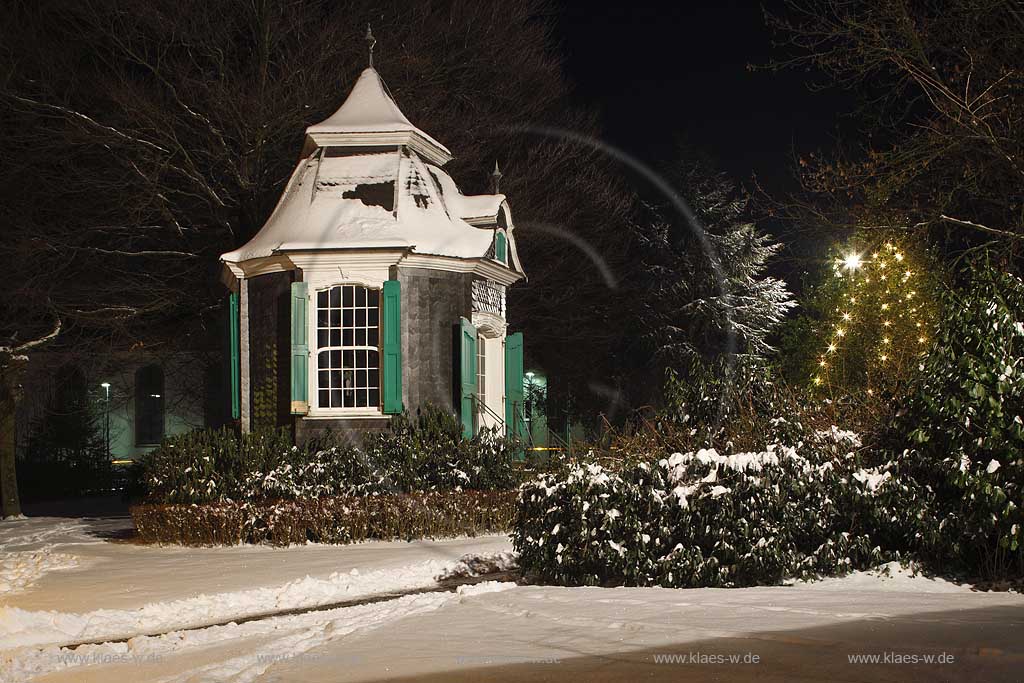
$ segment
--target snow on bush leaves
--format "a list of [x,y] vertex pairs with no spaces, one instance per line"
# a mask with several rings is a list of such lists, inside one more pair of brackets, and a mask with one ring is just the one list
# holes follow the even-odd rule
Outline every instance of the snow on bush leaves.
[[523,486],[513,536],[523,570],[541,581],[570,585],[658,585],[667,587],[742,586],[778,583],[787,577],[839,573],[872,565],[885,558],[872,539],[872,528],[897,514],[900,492],[887,465],[865,471],[855,453],[837,446],[853,446],[857,438],[847,433],[833,432],[816,434],[811,443],[797,447],[771,446],[765,452],[722,455],[711,449],[675,454],[658,462],[632,463],[615,472],[593,464],[576,466],[563,473],[542,475]]
[[492,430],[484,430],[472,439],[463,439],[459,423],[447,412],[427,406],[415,420],[403,415],[394,417],[385,431],[366,437],[360,449],[330,436],[302,447],[293,446],[287,430],[236,435],[231,430],[197,431],[167,439],[160,447],[142,457],[135,468],[136,495],[151,503],[204,503],[246,500],[266,501],[442,490],[485,490],[512,489],[518,481],[513,464],[515,445]]
[[916,551],[934,566],[992,578],[1024,574],[1024,417],[1024,281],[980,260],[972,265],[970,280],[961,290],[947,293],[943,299],[944,314],[938,333],[905,408],[892,426],[890,440],[904,477],[920,484],[914,504],[912,539]]

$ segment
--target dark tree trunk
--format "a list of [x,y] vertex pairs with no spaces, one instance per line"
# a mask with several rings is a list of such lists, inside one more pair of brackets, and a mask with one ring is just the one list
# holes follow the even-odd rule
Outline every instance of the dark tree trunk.
[[21,511],[16,474],[16,409],[19,385],[20,368],[8,366],[0,374],[0,519],[20,515]]

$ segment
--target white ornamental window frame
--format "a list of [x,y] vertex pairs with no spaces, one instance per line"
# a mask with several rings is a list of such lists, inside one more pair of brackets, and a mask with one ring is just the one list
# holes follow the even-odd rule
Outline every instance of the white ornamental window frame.
[[487,338],[483,332],[478,330],[477,339],[477,356],[476,360],[477,370],[477,393],[478,397],[477,406],[478,415],[486,413],[486,404],[487,364],[487,346],[486,342]]
[[[310,400],[308,417],[317,418],[370,418],[377,417],[386,418],[383,412],[382,361],[382,340],[381,330],[383,314],[383,282],[370,281],[362,279],[343,279],[334,281],[319,280],[313,283],[308,294],[308,308],[310,312],[307,323],[310,342],[308,381]],[[360,346],[330,345],[321,350],[319,333],[321,329],[319,325],[319,293],[326,292],[343,287],[352,287],[377,291],[377,347],[371,347],[365,344]],[[377,353],[378,399],[376,406],[328,407],[321,406],[320,400],[319,365],[319,355],[321,351],[341,351],[343,362],[345,349],[353,351],[365,350],[369,352],[375,348]],[[358,373],[358,368],[352,368]],[[342,289],[341,296],[345,295]]]
[[474,311],[470,321],[477,330],[478,362],[481,352],[479,347],[489,347],[488,351],[484,351],[487,361],[487,380],[489,396],[477,387],[479,402],[486,404],[489,411],[480,406],[477,410],[477,422],[480,427],[498,423],[490,411],[498,416],[498,420],[504,421],[504,410],[506,391],[504,384],[505,365],[504,344],[507,333],[507,323],[503,317],[488,312]]

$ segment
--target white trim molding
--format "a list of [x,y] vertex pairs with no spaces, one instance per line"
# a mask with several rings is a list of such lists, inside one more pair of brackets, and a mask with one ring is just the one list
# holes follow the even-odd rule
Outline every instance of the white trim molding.
[[505,285],[510,285],[526,277],[522,273],[518,273],[489,258],[466,259],[425,254],[410,253],[401,259],[398,265],[403,266],[454,272],[471,273],[490,279]]
[[286,272],[296,269],[295,264],[283,253],[267,257],[250,259],[245,261],[237,262],[223,262],[227,270],[235,279],[251,278],[266,274],[280,272]]
[[309,414],[304,416],[300,419],[313,421],[326,420],[359,419],[364,420],[368,419],[381,420],[390,420],[393,416],[388,414],[384,414],[380,411],[369,411],[359,412],[351,410],[348,412],[328,412],[324,411],[316,414]]
[[252,411],[251,400],[250,347],[249,302],[248,281],[245,277],[239,279],[239,352],[240,374],[239,378],[240,406],[240,429],[243,434],[251,432],[251,415]]
[[[359,419],[385,417],[380,406],[373,408],[325,408],[319,406],[318,362],[317,293],[336,286],[351,285],[382,291],[384,282],[389,279],[390,267],[399,255],[392,253],[382,258],[379,251],[376,260],[365,258],[367,254],[361,254],[361,259],[319,259],[307,262],[314,266],[303,270],[303,281],[307,282],[307,337],[310,341],[308,355],[307,390],[309,398],[308,419]],[[357,273],[351,268],[360,268]],[[297,261],[304,262],[301,256]]]
[[492,313],[476,311],[472,313],[471,323],[488,338],[503,338],[506,336],[507,322],[499,316]]
[[[438,143],[418,131],[414,131],[332,132],[307,132],[307,138],[318,148],[335,147],[345,147],[349,148],[372,147],[406,146],[426,159],[442,167],[453,158],[450,152]],[[307,141],[304,153],[310,148]]]

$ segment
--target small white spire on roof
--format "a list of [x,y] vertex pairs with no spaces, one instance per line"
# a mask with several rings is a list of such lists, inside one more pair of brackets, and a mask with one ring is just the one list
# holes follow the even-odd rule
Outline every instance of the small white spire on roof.
[[494,169],[491,175],[492,181],[492,194],[500,194],[500,181],[503,176],[499,168],[497,160],[496,159]]
[[344,147],[406,145],[435,164],[442,165],[451,159],[451,153],[440,143],[412,124],[400,110],[384,84],[378,72],[371,66],[363,70],[346,99],[338,110],[328,118],[307,128],[308,142],[320,147],[331,146]]
[[372,33],[371,26],[368,22],[367,29],[365,36],[365,39],[368,44],[369,58],[369,67],[373,69],[373,52],[376,42],[376,40]]

